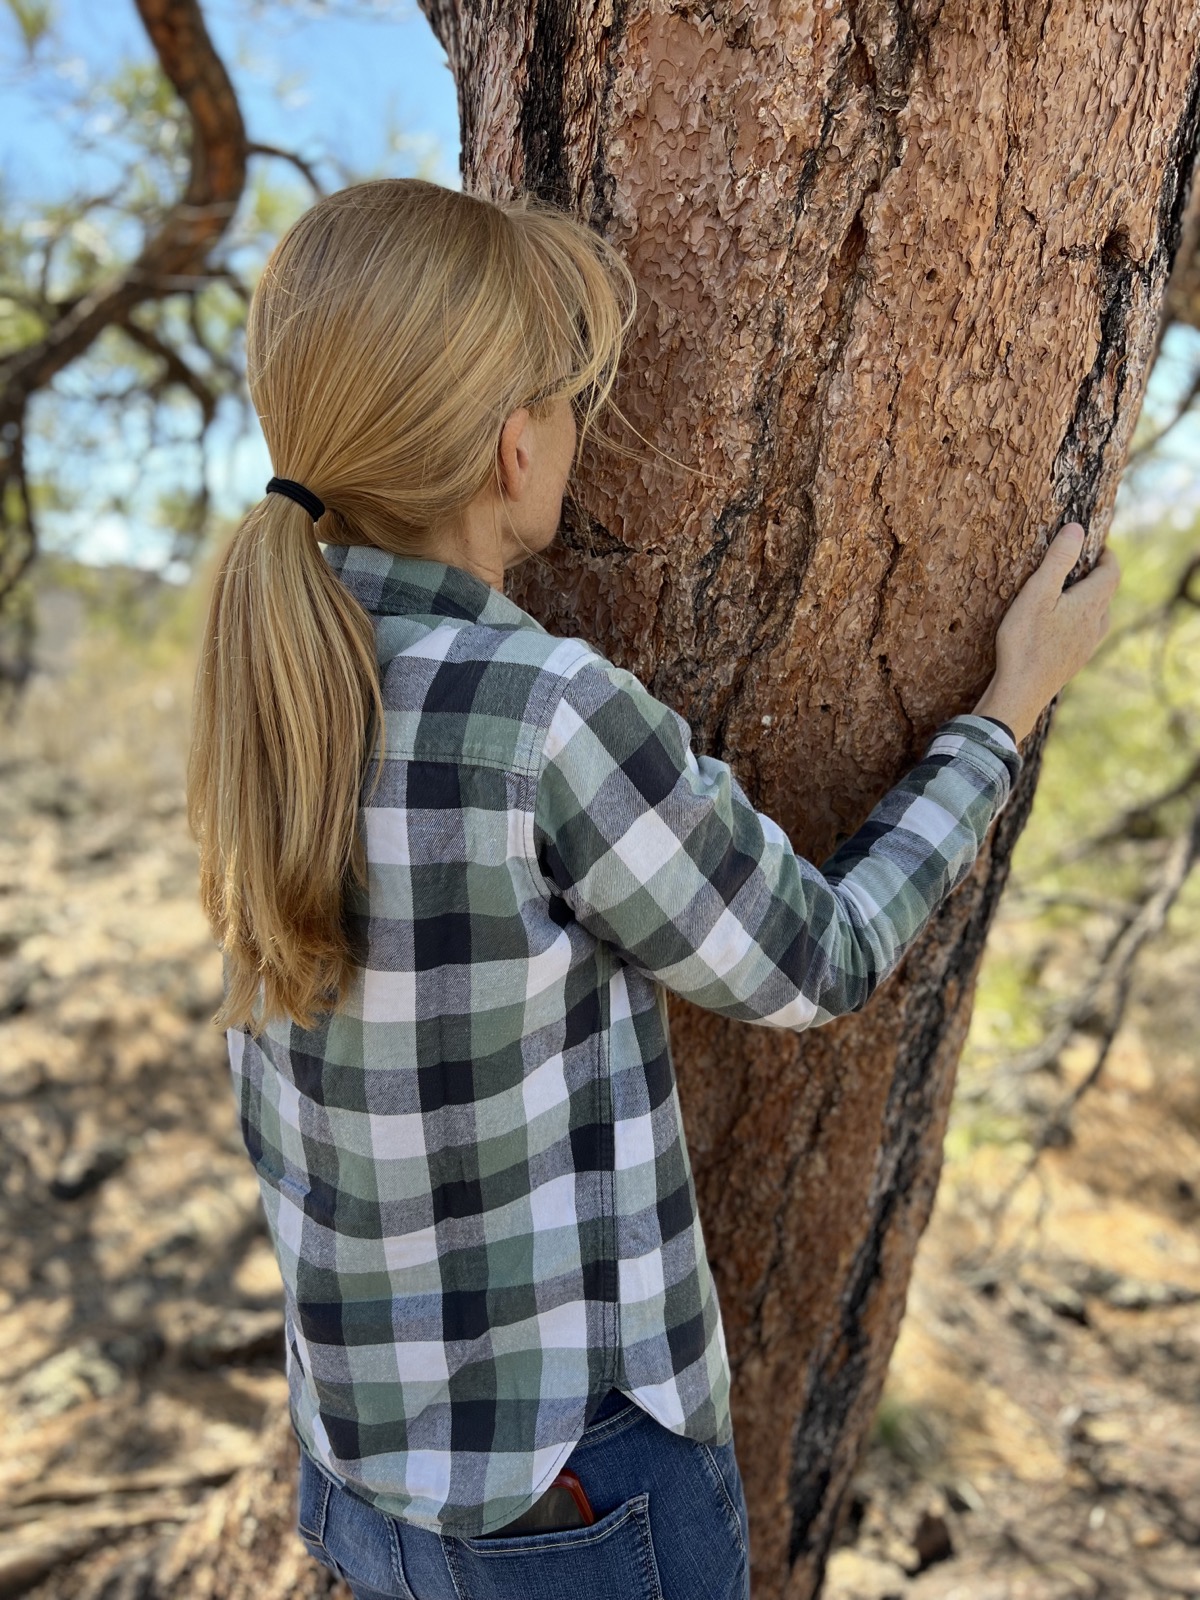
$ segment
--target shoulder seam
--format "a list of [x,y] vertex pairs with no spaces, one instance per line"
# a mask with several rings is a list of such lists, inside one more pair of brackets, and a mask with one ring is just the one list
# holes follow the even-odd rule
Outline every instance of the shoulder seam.
[[546,748],[551,723],[557,710],[573,681],[583,668],[593,663],[602,667],[609,664],[598,652],[584,641],[575,641],[579,647],[569,665],[569,669],[555,675],[548,684],[539,716],[533,725],[538,736],[537,748],[521,776],[528,786],[525,804],[522,809],[522,839],[527,873],[541,898],[549,903],[554,893],[546,882],[538,862],[534,834],[536,810],[541,778],[546,764]]
[[[536,714],[531,702],[529,721],[532,747],[522,771],[523,775],[538,780],[544,764],[546,740],[554,714],[567,688],[582,667],[592,660],[603,660],[596,651],[584,641],[567,638],[559,640],[548,662],[541,669],[547,680],[540,693]],[[574,650],[563,650],[564,660],[551,667],[550,662],[562,647],[574,645]]]

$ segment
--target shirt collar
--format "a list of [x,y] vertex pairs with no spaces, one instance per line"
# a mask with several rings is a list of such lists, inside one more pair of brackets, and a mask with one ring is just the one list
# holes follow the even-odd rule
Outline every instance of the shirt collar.
[[457,618],[492,626],[529,628],[545,632],[538,621],[478,576],[456,566],[429,559],[397,555],[374,546],[329,544],[322,546],[324,558],[336,576],[368,613],[378,616],[416,616],[436,618]]

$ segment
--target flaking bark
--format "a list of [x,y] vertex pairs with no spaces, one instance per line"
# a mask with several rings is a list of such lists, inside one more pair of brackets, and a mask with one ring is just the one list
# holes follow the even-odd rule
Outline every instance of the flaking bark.
[[[1081,571],[1098,557],[1148,374],[1166,285],[1179,245],[1200,133],[1200,9],[1195,0],[1123,0],[1109,7],[868,1],[830,6],[599,0],[577,6],[422,0],[458,81],[465,183],[498,196],[523,185],[581,214],[622,249],[639,283],[642,310],[617,396],[651,441],[711,475],[690,479],[657,460],[637,466],[592,450],[551,556],[514,574],[508,592],[554,631],[586,637],[689,719],[698,749],[729,761],[753,800],[818,864],[856,827],[949,715],[972,708],[992,672],[995,627],[1063,520],[1077,516],[1089,529]],[[814,1595],[900,1322],[913,1256],[934,1199],[948,1108],[986,936],[1036,785],[1048,715],[1025,743],[1023,776],[974,869],[864,1013],[800,1037],[736,1025],[672,1000],[673,1045],[703,1219],[729,1339],[737,1448],[749,1500],[757,1600]]]

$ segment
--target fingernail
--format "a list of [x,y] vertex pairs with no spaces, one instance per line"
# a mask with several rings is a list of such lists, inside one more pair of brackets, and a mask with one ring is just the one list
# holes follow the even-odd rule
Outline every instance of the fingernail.
[[1082,525],[1077,522],[1071,522],[1063,526],[1062,532],[1070,534],[1076,538],[1082,538],[1084,533]]

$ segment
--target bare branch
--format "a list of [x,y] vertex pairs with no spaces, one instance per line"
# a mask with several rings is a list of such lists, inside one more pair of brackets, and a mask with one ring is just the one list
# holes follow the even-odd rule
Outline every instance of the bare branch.
[[[1175,842],[1149,895],[1108,949],[1097,970],[1043,1046],[1026,1056],[1021,1067],[1008,1069],[1026,1073],[1058,1056],[1072,1030],[1099,1020],[1099,1045],[1093,1066],[1045,1116],[1032,1137],[1030,1153],[989,1211],[993,1241],[1011,1202],[1028,1178],[1037,1173],[1043,1152],[1071,1141],[1071,1117],[1084,1095],[1099,1081],[1124,1017],[1138,955],[1148,941],[1161,931],[1171,908],[1186,883],[1200,853],[1200,807],[1196,808],[1187,826]],[[1106,1015],[1102,1016],[1096,1003],[1101,989],[1110,982],[1114,993]],[[1038,1224],[1045,1198],[1033,1223]]]
[[1111,630],[1090,659],[1093,665],[1106,658],[1126,637],[1149,627],[1168,623],[1175,608],[1183,604],[1200,610],[1200,591],[1193,592],[1194,581],[1200,576],[1200,553],[1189,559],[1178,579],[1175,590],[1164,600],[1146,608],[1119,627]]
[[311,164],[296,153],[269,144],[254,142],[248,146],[248,155],[258,155],[283,160],[294,166],[304,176],[316,196],[321,197],[325,192]]
[[0,505],[7,501],[7,489],[14,490],[19,510],[19,520],[15,527],[10,526],[5,515],[3,530],[4,541],[0,551],[0,607],[17,587],[35,558],[38,548],[38,533],[27,474],[25,450],[25,418],[23,410],[21,416],[4,422],[2,441],[7,471],[0,487]]
[[191,169],[187,189],[136,258],[121,275],[86,294],[39,341],[0,362],[0,424],[20,415],[28,398],[85,351],[106,326],[126,321],[134,306],[210,279],[206,266],[208,254],[227,229],[243,194],[246,174],[246,136],[240,108],[231,82],[208,34],[197,0],[137,0],[142,19],[164,72],[189,110],[192,126]]
[[135,322],[122,322],[119,329],[125,336],[151,355],[156,355],[164,367],[162,382],[154,385],[154,393],[168,381],[186,390],[198,402],[203,415],[203,426],[208,427],[216,410],[216,395],[180,355],[154,333]]
[[165,369],[160,384],[156,384],[151,392],[156,392],[163,383],[173,383],[188,390],[200,404],[205,428],[212,422],[216,407],[216,397],[200,377],[180,356],[177,352],[164,343],[151,331],[129,320],[120,325],[120,331],[133,342],[162,361]]
[[1130,451],[1126,459],[1126,467],[1155,450],[1187,414],[1200,394],[1200,369],[1198,369],[1187,392],[1170,421],[1157,433],[1137,447]]
[[1136,912],[1136,907],[1123,900],[1116,900],[1080,891],[1045,891],[1027,887],[1010,879],[1005,898],[1013,905],[1028,906],[1034,913],[1064,907],[1123,919]]
[[[1098,1080],[1123,1016],[1136,958],[1145,944],[1162,930],[1169,912],[1186,883],[1200,853],[1200,805],[1174,843],[1148,895],[1113,938],[1093,975],[1071,1002],[1060,1020],[1043,1043],[1008,1065],[1007,1074],[1025,1076],[1049,1065],[1058,1057],[1072,1033],[1087,1025],[1094,1032],[1098,1023],[1100,1046],[1095,1064],[1048,1117],[1034,1141],[1034,1152],[1062,1140],[1072,1111],[1087,1090]],[[1109,984],[1115,993],[1106,1016],[1098,1003],[1102,991]]]
[[1100,848],[1124,839],[1141,839],[1158,836],[1157,829],[1158,813],[1167,805],[1190,794],[1200,786],[1200,755],[1197,755],[1192,764],[1177,781],[1155,795],[1122,812],[1100,832],[1089,836],[1065,848],[1052,858],[1042,870],[1049,872],[1071,865]]

